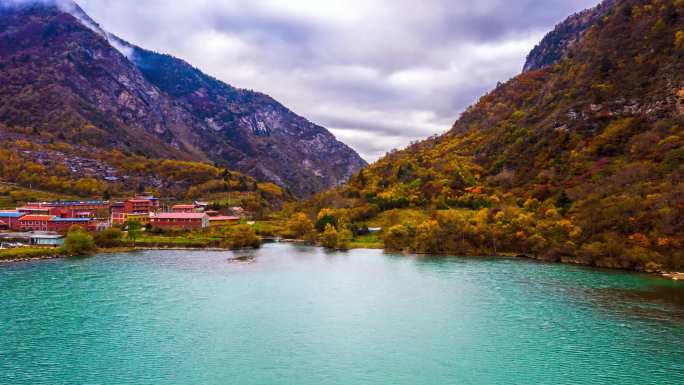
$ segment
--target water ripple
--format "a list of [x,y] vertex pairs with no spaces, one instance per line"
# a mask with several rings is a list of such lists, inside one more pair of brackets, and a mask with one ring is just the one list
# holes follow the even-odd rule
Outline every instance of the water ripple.
[[254,253],[159,251],[101,256],[88,259],[69,259],[0,266],[0,291],[3,305],[0,314],[0,384],[381,384],[678,384],[684,371],[684,286],[642,275],[498,258],[413,258],[366,250],[330,254],[315,248],[271,244]]

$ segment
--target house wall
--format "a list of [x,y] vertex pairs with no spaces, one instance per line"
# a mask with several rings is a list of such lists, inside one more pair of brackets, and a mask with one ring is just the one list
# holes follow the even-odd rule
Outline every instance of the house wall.
[[92,231],[96,229],[96,221],[77,221],[73,222],[69,221],[49,221],[48,224],[48,231],[52,231],[62,233],[67,233],[72,226],[80,226],[87,230]]
[[20,230],[25,231],[49,231],[48,228],[48,222],[49,221],[46,220],[42,221],[20,221]]
[[10,230],[17,231],[21,230],[21,225],[19,221],[20,218],[10,217],[1,217],[0,220],[1,220],[7,224]]
[[166,229],[179,229],[196,230],[201,229],[208,226],[200,219],[158,219],[152,218],[150,223],[155,227]]

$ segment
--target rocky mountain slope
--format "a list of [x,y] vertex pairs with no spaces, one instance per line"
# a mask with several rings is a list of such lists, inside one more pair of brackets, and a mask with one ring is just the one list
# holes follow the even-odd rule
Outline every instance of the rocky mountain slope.
[[565,57],[573,45],[577,43],[585,32],[600,19],[603,18],[615,3],[615,0],[604,0],[594,8],[583,11],[568,18],[563,22],[556,26],[554,30],[546,35],[543,39],[529,54],[523,69],[524,72],[541,69],[547,66],[555,64]]
[[353,150],[341,143],[327,130],[295,114],[265,94],[235,88],[205,74],[180,59],[148,51],[130,44],[104,31],[75,4],[69,1],[0,5],[0,121],[10,130],[27,132],[28,138],[34,135],[75,144],[86,144],[100,148],[116,148],[128,153],[161,158],[207,161],[246,173],[259,179],[275,182],[301,197],[344,182],[366,164]]
[[[579,26],[584,30],[573,44],[541,44],[528,62],[527,71],[498,87],[464,112],[448,133],[393,153],[358,173],[347,186],[319,195],[305,208],[323,218],[355,223],[369,220],[383,223],[385,247],[431,253],[488,254],[502,251],[567,262],[651,271],[684,268],[684,48],[684,0],[618,0],[569,19],[564,25]],[[544,41],[568,41],[556,32]],[[589,17],[599,11],[602,17]]]

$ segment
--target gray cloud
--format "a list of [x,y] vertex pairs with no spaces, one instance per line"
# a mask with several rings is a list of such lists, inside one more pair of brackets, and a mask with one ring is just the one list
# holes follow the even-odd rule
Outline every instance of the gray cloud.
[[411,141],[447,130],[462,111],[488,90],[518,73],[528,52],[554,25],[573,13],[596,4],[599,0],[481,0],[477,2],[462,0],[260,0],[203,0],[171,3],[165,0],[82,0],[78,3],[105,29],[141,46],[180,57],[232,85],[268,93],[296,112],[328,128],[371,162],[392,148],[405,146]]

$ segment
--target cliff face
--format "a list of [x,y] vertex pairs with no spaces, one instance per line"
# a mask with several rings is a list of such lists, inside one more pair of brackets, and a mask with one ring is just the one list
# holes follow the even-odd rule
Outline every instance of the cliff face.
[[29,127],[35,135],[54,135],[58,140],[122,150],[151,157],[209,161],[281,185],[301,197],[344,182],[366,164],[353,150],[340,142],[327,130],[295,114],[265,94],[235,88],[204,74],[180,59],[148,51],[130,44],[104,31],[73,3],[0,6],[0,122],[9,127]]
[[523,69],[524,72],[540,69],[557,63],[566,56],[570,48],[580,40],[585,31],[604,16],[616,2],[616,0],[604,0],[594,8],[586,10],[571,16],[561,23],[556,26],[554,30],[547,34],[543,39],[529,54]]

